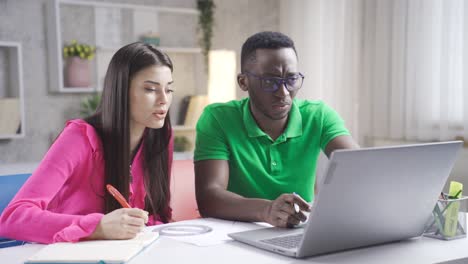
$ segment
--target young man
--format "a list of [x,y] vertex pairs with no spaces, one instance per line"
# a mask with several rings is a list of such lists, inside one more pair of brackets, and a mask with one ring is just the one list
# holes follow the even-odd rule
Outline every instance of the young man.
[[298,91],[302,86],[304,78],[297,67],[298,58],[293,41],[283,34],[276,32],[262,32],[249,37],[243,45],[241,55],[241,71],[237,79],[241,89],[248,92],[249,97],[242,100],[207,106],[198,122],[195,154],[196,196],[200,212],[203,216],[245,221],[263,221],[281,227],[289,227],[307,219],[301,211],[310,211],[307,201],[312,201],[314,196],[316,162],[321,149],[329,156],[335,149],[358,148],[345,126],[343,121],[335,111],[320,101],[307,101],[294,99]]

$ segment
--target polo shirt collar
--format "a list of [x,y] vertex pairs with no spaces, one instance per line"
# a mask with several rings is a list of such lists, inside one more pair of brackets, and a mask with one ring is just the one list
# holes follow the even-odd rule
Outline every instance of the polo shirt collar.
[[289,138],[298,137],[302,135],[302,116],[297,105],[295,100],[292,101],[291,109],[289,113],[289,117],[288,124],[284,133],[287,138]]
[[[290,112],[289,113],[289,118],[287,126],[285,132],[282,134],[287,138],[297,137],[302,135],[302,117],[298,107],[297,106],[295,100],[293,100]],[[250,109],[250,98],[247,98],[243,106],[243,121],[247,131],[249,137],[253,137],[268,136],[265,132],[260,129],[252,115]]]

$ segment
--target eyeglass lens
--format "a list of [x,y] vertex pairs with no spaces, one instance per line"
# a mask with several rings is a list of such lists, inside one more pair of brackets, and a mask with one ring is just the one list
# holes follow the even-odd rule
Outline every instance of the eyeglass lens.
[[274,91],[278,90],[280,86],[284,83],[286,85],[286,89],[290,91],[294,91],[300,89],[302,85],[303,80],[302,76],[298,75],[297,76],[293,76],[285,78],[264,78],[262,81],[262,85],[264,90],[270,91]]

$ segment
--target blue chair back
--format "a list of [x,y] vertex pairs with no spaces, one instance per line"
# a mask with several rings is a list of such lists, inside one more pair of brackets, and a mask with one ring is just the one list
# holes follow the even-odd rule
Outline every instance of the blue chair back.
[[25,173],[27,174],[22,174],[6,175],[0,176],[0,214],[2,213],[5,208],[15,195],[32,173]]

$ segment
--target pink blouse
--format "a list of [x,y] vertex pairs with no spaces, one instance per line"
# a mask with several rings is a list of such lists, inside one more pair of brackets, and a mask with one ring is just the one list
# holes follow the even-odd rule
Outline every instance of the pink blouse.
[[[0,236],[21,240],[44,243],[65,242],[75,242],[90,235],[94,230],[103,216],[104,208],[104,166],[103,151],[100,139],[94,128],[83,120],[76,119],[68,121],[65,128],[46,154],[39,166],[22,187],[0,216]],[[140,147],[133,161],[132,168],[133,181],[130,187],[129,203],[132,207],[144,209],[145,205],[144,199],[146,194],[143,181],[142,154],[142,147]],[[169,153],[169,166],[171,166],[172,160],[173,145],[172,140],[168,147]],[[150,217],[148,225],[160,224],[159,218]]]

